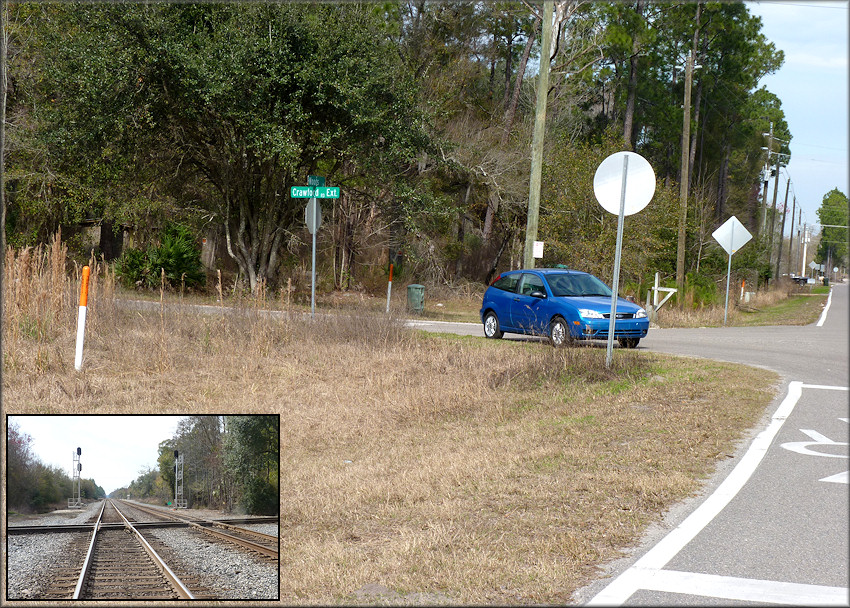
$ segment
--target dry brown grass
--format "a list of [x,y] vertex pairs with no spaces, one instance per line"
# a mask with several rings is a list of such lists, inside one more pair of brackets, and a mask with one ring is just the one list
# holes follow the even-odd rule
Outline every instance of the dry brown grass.
[[[731,454],[735,440],[758,419],[773,396],[776,376],[762,370],[623,350],[615,353],[613,370],[604,368],[605,349],[581,348],[555,350],[541,343],[421,335],[386,315],[269,317],[256,302],[216,315],[199,315],[184,305],[143,312],[107,305],[100,296],[91,314],[83,372],[73,369],[77,288],[72,278],[43,338],[8,326],[3,394],[6,413],[279,413],[281,417],[281,599],[284,604],[364,603],[352,593],[373,582],[402,593],[427,592],[449,602],[506,604],[567,603],[576,589],[596,575],[597,567],[637,540],[646,526],[676,501],[694,492],[717,460]],[[42,314],[13,300],[15,324]],[[38,301],[41,283],[32,283],[28,302]]]

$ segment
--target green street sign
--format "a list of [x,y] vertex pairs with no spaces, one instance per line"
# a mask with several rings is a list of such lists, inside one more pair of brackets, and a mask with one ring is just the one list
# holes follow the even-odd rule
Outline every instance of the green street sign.
[[305,186],[291,186],[291,198],[313,198],[313,187]]
[[340,198],[340,187],[316,187],[314,196],[317,198]]
[[325,187],[325,176],[318,176],[308,175],[308,181],[307,179],[308,186],[317,187]]
[[300,186],[291,186],[291,198],[315,198],[319,199],[328,198],[339,198],[340,194],[340,187],[322,187]]

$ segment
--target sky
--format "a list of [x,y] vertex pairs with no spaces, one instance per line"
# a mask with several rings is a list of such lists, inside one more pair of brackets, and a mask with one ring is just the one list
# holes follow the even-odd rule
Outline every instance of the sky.
[[[810,226],[818,223],[817,211],[827,193],[836,187],[846,195],[850,195],[848,144],[850,138],[848,94],[848,22],[850,18],[849,1],[770,0],[746,3],[751,14],[762,17],[762,34],[785,54],[785,62],[777,72],[762,79],[760,83],[780,99],[792,138],[790,145],[791,159],[779,182],[777,205],[784,201],[787,175],[790,177],[789,207],[796,194],[797,209],[803,208],[803,222]],[[767,201],[772,202],[774,182],[770,179]],[[786,235],[790,233],[790,215],[786,224]]]
[[32,437],[31,450],[43,464],[59,467],[72,477],[73,458],[77,447],[81,448],[81,478],[92,479],[108,493],[128,485],[146,468],[157,468],[158,446],[161,441],[172,438],[178,423],[183,416],[132,416],[110,415],[78,416],[31,416],[9,415],[7,425],[17,424],[21,432]]

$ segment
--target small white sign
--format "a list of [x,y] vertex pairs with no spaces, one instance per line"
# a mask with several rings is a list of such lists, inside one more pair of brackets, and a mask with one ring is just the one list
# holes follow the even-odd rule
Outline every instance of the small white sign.
[[752,235],[748,231],[735,216],[732,216],[722,225],[712,233],[713,237],[730,256],[736,252],[748,242],[752,239]]
[[544,241],[534,241],[533,248],[533,258],[538,259],[543,259]]

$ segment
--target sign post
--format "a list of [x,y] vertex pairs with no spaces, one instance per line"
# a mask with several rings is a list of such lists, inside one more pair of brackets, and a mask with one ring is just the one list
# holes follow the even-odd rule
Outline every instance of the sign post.
[[308,176],[308,186],[292,186],[290,192],[291,198],[309,198],[308,204],[305,209],[305,222],[312,237],[312,250],[311,317],[315,319],[315,296],[316,274],[316,234],[321,224],[321,208],[317,199],[322,198],[340,198],[340,187],[325,187],[325,177],[319,176]]
[[654,171],[648,161],[636,153],[624,151],[609,155],[598,167],[594,177],[594,193],[601,206],[607,211],[618,216],[618,222],[615,257],[615,263],[612,290],[612,301],[609,322],[606,361],[606,368],[610,368],[612,362],[619,280],[624,217],[641,211],[652,199],[656,186]]
[[725,304],[724,317],[724,326],[727,322],[729,291],[731,272],[731,256],[744,245],[751,240],[752,236],[736,217],[732,216],[722,225],[712,233],[713,237],[728,254],[728,261]]

